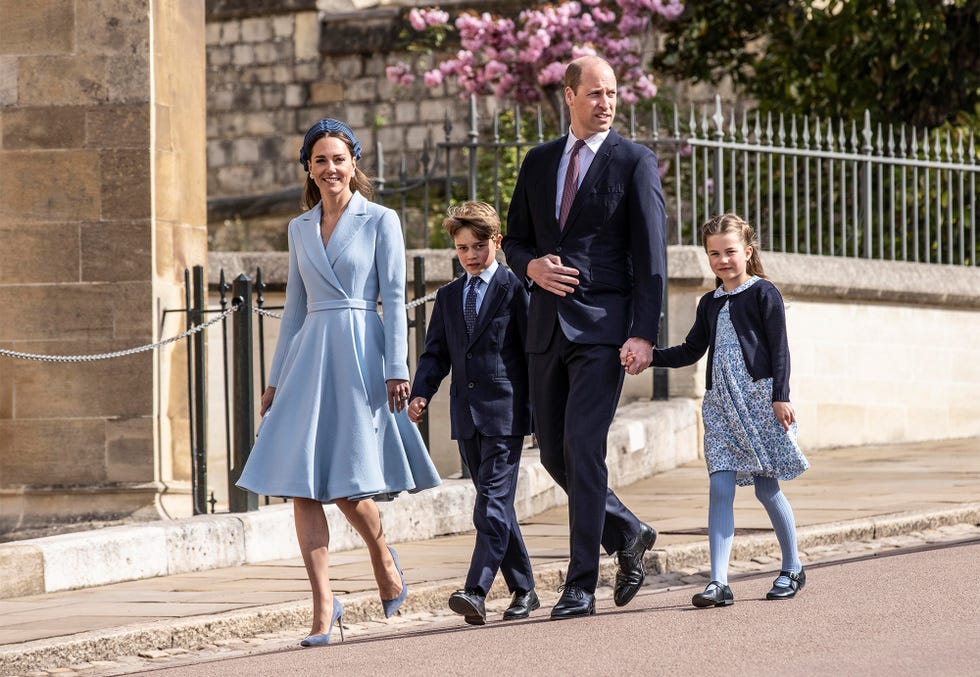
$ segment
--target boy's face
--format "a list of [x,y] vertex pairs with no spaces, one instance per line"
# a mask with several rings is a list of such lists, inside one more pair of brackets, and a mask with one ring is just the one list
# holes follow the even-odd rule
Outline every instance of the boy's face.
[[478,275],[488,268],[494,260],[502,239],[501,235],[488,239],[480,240],[471,228],[464,227],[458,230],[454,238],[454,243],[458,259],[466,271],[471,275]]

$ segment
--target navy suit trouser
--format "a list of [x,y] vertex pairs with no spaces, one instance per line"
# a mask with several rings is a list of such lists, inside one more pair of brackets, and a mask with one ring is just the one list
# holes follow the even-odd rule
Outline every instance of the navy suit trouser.
[[619,347],[607,345],[579,344],[569,341],[556,323],[546,352],[529,354],[530,394],[541,461],[549,473],[568,495],[570,542],[570,559],[565,584],[578,586],[593,594],[598,581],[600,545],[610,554],[619,550],[638,533],[641,523],[608,487],[608,472],[606,464],[607,434],[618,404],[624,376],[619,357]]
[[477,432],[472,438],[458,440],[459,451],[470,472],[477,492],[472,519],[477,532],[475,545],[465,585],[467,590],[475,590],[484,596],[488,593],[499,569],[510,592],[532,590],[534,586],[531,564],[520,530],[514,504],[524,436],[483,436]]

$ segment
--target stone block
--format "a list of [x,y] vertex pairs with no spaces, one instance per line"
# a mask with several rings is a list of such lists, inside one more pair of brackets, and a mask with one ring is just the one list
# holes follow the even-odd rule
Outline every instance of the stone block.
[[[60,425],[87,430],[86,425],[97,425],[98,431],[89,431],[92,445],[98,436],[98,467],[104,467],[104,424],[98,417],[132,417],[152,415],[153,381],[153,359],[150,351],[115,359],[76,364],[32,363],[27,370],[19,370],[15,387],[16,423],[25,423],[29,420],[42,427],[47,424],[53,431]],[[85,353],[132,347],[132,343],[125,344],[71,344],[59,346],[59,351],[70,354]],[[70,433],[66,430],[60,437],[46,432],[36,444],[49,443],[53,453],[60,453],[65,440],[72,440],[73,448],[78,445],[81,432]],[[93,387],[93,384],[110,384],[105,387]],[[34,440],[38,433],[32,432],[29,439]],[[87,419],[58,421],[50,419]],[[0,452],[0,458],[11,459]]]
[[[158,13],[162,10],[155,4],[167,5],[169,3],[153,3],[148,0],[101,0],[97,3],[75,3],[75,31],[78,41],[78,51],[83,54],[90,53],[127,57],[136,54],[149,54],[150,34],[150,10],[155,9]],[[156,16],[157,22],[162,23],[166,17]]]
[[[17,103],[18,99],[18,67],[19,61],[17,57],[0,55],[0,106],[11,106]],[[2,135],[0,135],[0,140],[2,140]]]
[[103,103],[108,100],[107,57],[95,55],[73,55],[69,56],[49,56],[21,57],[18,103],[25,106],[50,106],[95,105]]
[[85,110],[86,145],[93,148],[123,148],[146,149],[150,141],[150,109],[144,102],[129,105],[102,106]]
[[270,19],[266,17],[254,17],[244,19],[241,23],[241,37],[242,41],[256,43],[268,41],[273,38],[273,31]]
[[112,292],[107,302],[111,306],[112,318],[113,336],[117,343],[122,342],[127,348],[149,343],[152,339],[154,317],[143,310],[150,306],[152,297],[157,298],[162,307],[180,307],[182,303],[167,304],[163,280],[158,280],[155,284],[148,279],[140,281],[116,281],[103,286]]
[[151,415],[142,417],[110,419],[105,422],[106,450],[106,477],[109,482],[150,482],[154,480],[154,442],[153,437],[154,419]]
[[17,0],[0,0],[0,16],[4,17],[0,25],[0,52],[11,54],[36,54],[71,53],[75,51],[75,2],[71,0],[38,0],[27,3]]
[[34,544],[44,552],[45,564],[45,589],[50,592],[102,585],[122,581],[166,575],[168,571],[168,560],[166,532],[162,527],[151,525],[142,525],[137,527],[111,527],[100,530],[35,539]]
[[[99,155],[93,151],[73,150],[34,152],[26,151],[0,152],[0,219],[35,220],[49,222],[91,220],[99,217],[101,208],[99,189],[100,177]],[[51,181],[53,177],[71,176],[71,181]]]
[[[0,569],[4,574],[0,579],[0,599],[40,594],[44,593],[44,564],[42,552],[34,546],[13,543],[0,545]],[[0,521],[0,531],[4,528]]]
[[237,20],[230,20],[221,24],[221,44],[226,45],[234,45],[241,41],[241,22]]
[[237,566],[245,562],[244,529],[241,521],[225,515],[200,515],[192,518],[184,519],[165,525],[168,557],[168,575],[216,568]]
[[152,242],[149,222],[144,221],[127,221],[88,223],[80,225],[80,236],[81,280],[89,282],[149,281],[153,272],[152,267]]
[[37,108],[29,107],[12,109],[4,114],[4,146],[7,150],[60,149],[82,148],[85,144],[85,128],[84,119],[85,109],[68,106],[56,108]]
[[[105,423],[101,420],[54,420],[48,419],[16,420],[0,420],[0,474],[6,486],[24,485],[81,484],[99,483],[106,481],[105,452]],[[17,401],[18,410],[25,408]],[[58,398],[53,392],[49,397]]]
[[293,43],[294,59],[298,61],[318,61],[320,54],[319,48],[320,30],[320,22],[316,12],[302,12],[294,15]]
[[101,169],[100,186],[101,217],[110,220],[133,219],[145,219],[151,216],[150,191],[146,189],[150,184],[151,171],[148,154],[131,152],[127,150],[104,149],[99,152]]
[[309,104],[314,105],[336,103],[344,101],[344,88],[342,84],[336,83],[331,83],[319,82],[317,83],[312,83],[309,88]]
[[[150,58],[142,53],[137,56],[126,58],[115,57],[108,60],[106,70],[106,96],[109,103],[126,105],[144,103],[150,101],[152,97],[150,81]],[[158,97],[162,94],[166,94],[165,90],[159,88],[155,91]]]
[[[107,290],[96,286],[58,285],[30,286],[0,286],[0,306],[17,316],[18,321],[0,323],[0,342],[23,341],[52,341],[77,342],[81,339],[94,340],[108,340],[112,334],[112,317],[106,294]],[[50,353],[51,345],[46,343],[46,347]]]
[[237,67],[251,66],[254,62],[254,57],[253,46],[246,44],[235,44],[232,48],[232,63]]
[[13,223],[0,225],[0,241],[3,245],[0,249],[0,284],[17,284],[67,282],[77,282],[79,266],[79,230],[77,225],[47,224],[21,224]]
[[300,553],[293,524],[292,503],[282,503],[264,507],[258,511],[236,515],[241,521],[243,530],[244,562],[251,563],[298,557]]

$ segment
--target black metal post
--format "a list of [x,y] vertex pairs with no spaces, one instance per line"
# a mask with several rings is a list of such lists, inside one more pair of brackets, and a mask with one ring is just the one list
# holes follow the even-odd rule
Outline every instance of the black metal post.
[[[206,438],[207,428],[206,405],[207,400],[206,389],[206,352],[204,331],[200,331],[193,336],[193,359],[195,380],[194,385],[194,437],[192,441],[194,484],[194,514],[203,514],[207,512],[207,445]],[[197,264],[193,269],[194,292],[193,297],[193,321],[195,326],[203,324],[206,305],[205,295],[206,289],[203,266]]]
[[234,430],[233,463],[229,470],[229,509],[232,513],[258,510],[258,496],[234,486],[241,474],[255,438],[254,407],[252,313],[252,286],[250,278],[241,273],[234,281],[234,303],[238,306],[233,325],[234,337],[233,357],[234,399]]
[[[425,304],[421,303],[414,307],[414,317],[412,324],[415,331],[415,358],[416,362],[424,351],[425,339],[427,328],[427,321]],[[426,296],[425,266],[425,256],[415,256],[413,259],[414,269],[413,291],[415,300]],[[419,424],[420,431],[427,448],[429,448],[429,416],[425,415]]]
[[[664,367],[653,367],[653,387],[652,400],[669,400],[669,369]],[[658,333],[658,347],[667,347],[671,344],[668,334],[668,292],[669,284],[665,279],[663,295],[662,308]]]

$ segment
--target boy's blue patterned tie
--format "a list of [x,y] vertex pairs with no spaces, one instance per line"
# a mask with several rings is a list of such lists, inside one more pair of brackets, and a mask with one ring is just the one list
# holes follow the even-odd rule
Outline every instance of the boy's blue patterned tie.
[[477,291],[479,283],[482,281],[480,277],[474,276],[470,278],[464,304],[464,319],[466,324],[467,336],[472,335],[475,328],[477,317]]

